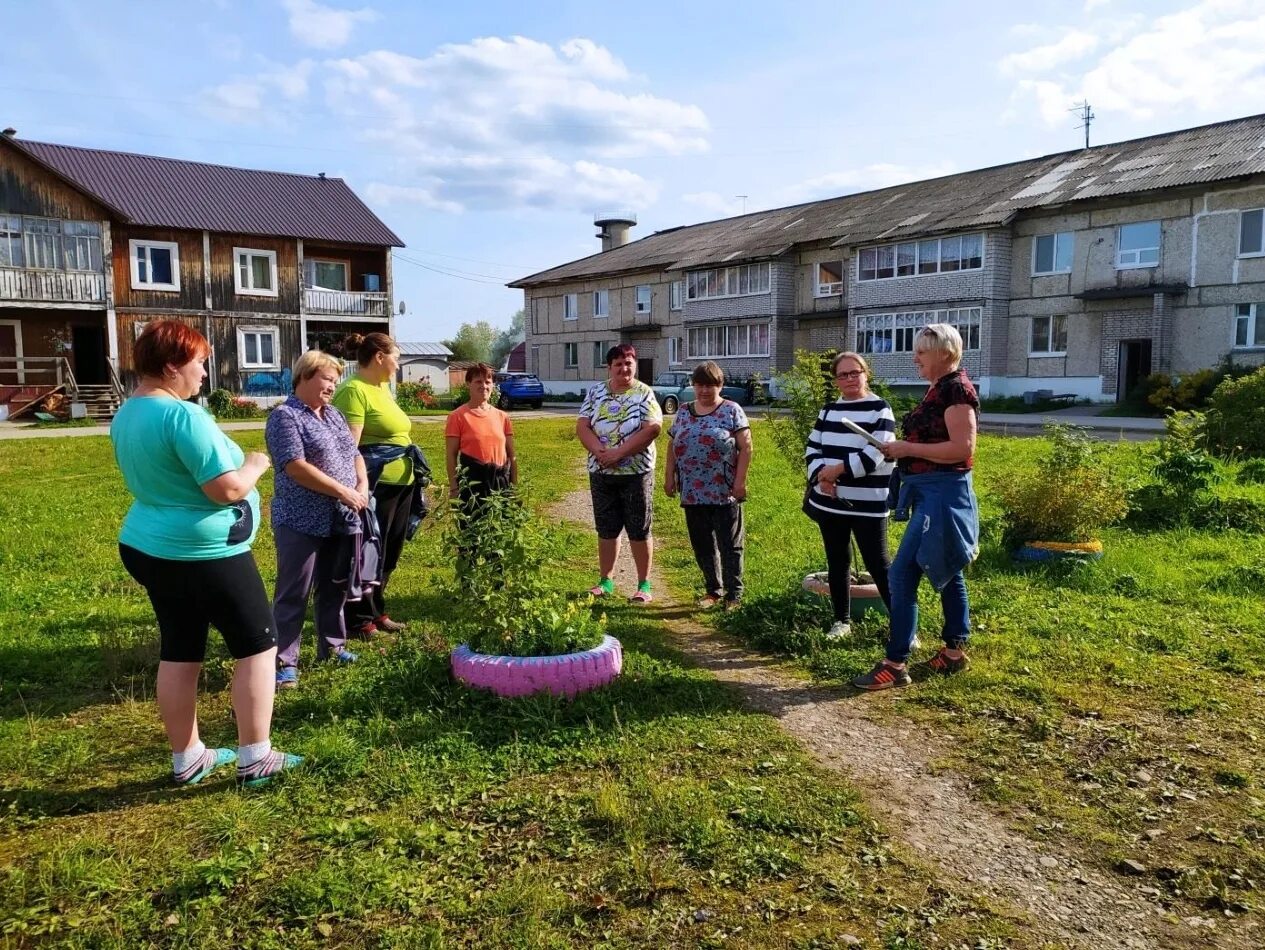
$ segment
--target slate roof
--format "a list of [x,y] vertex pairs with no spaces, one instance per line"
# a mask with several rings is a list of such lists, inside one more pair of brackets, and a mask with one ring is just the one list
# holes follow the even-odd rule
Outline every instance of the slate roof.
[[411,357],[450,357],[454,354],[448,347],[441,343],[433,342],[398,342],[397,346],[402,356]]
[[147,226],[292,238],[383,246],[404,246],[401,240],[356,195],[342,179],[247,169],[138,154],[67,146],[5,137],[4,141],[46,167],[130,223]]
[[1186,185],[1201,184],[1265,173],[1265,114],[1063,153],[918,182],[662,231],[625,245],[510,282],[511,287],[526,287],[634,271],[691,269],[728,262],[776,258],[799,244],[828,240],[838,247],[1005,226],[1021,212],[1055,208],[1088,199],[1127,195]]

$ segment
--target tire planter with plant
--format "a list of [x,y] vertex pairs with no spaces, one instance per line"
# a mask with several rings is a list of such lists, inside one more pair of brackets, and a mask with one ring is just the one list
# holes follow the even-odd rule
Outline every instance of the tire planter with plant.
[[[855,582],[850,585],[850,615],[852,620],[861,620],[867,611],[876,610],[883,614],[887,612],[876,584]],[[806,591],[826,598],[830,596],[828,572],[815,572],[806,575],[802,583],[802,588]]]
[[1013,553],[1013,559],[1022,562],[1083,561],[1101,559],[1103,555],[1102,541],[1092,540],[1084,542],[1059,542],[1029,541],[1021,544]]
[[622,671],[622,646],[616,638],[606,635],[598,646],[592,649],[568,654],[528,657],[480,654],[463,644],[452,650],[450,661],[454,678],[470,687],[486,689],[501,697],[510,698],[546,692],[569,698],[612,682]]

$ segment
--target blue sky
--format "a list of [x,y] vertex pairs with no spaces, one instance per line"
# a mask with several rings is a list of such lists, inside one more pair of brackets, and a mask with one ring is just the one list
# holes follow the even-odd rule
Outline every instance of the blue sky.
[[0,14],[0,34],[23,38],[6,46],[0,118],[25,138],[244,166],[342,176],[407,243],[395,262],[396,296],[409,306],[396,331],[402,340],[438,340],[469,319],[504,324],[523,299],[503,282],[597,251],[593,212],[628,208],[640,217],[634,236],[742,211],[773,207],[1076,148],[1082,139],[1070,106],[1087,97],[1097,115],[1090,134],[1095,145],[1265,111],[1265,6],[1255,0],[1053,0],[1039,5],[996,2],[816,3],[502,3],[318,2],[314,0],[205,0],[154,6],[101,0],[8,4]]

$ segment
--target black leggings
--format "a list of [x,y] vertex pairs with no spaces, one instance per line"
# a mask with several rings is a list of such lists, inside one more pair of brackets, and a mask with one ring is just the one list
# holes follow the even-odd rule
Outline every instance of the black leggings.
[[850,620],[851,599],[850,594],[851,538],[855,536],[865,568],[873,577],[881,597],[890,612],[891,602],[888,579],[889,556],[888,552],[887,517],[837,516],[822,516],[818,522],[822,536],[827,560],[832,603],[835,619],[846,623]]
[[161,660],[171,662],[200,662],[204,661],[210,625],[214,625],[221,634],[232,657],[241,660],[277,646],[271,603],[252,555],[249,551],[225,558],[185,561],[157,558],[120,543],[120,557],[129,574],[146,589],[159,625]]
[[360,630],[388,612],[384,595],[391,576],[398,563],[404,546],[414,490],[412,485],[398,485],[379,482],[373,492],[383,548],[383,576],[382,585],[369,591],[360,601],[349,601],[344,608],[345,623],[348,633]]

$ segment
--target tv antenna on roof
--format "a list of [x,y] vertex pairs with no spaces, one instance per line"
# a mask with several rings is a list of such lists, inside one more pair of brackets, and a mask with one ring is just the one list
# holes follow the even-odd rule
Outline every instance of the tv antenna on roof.
[[742,200],[742,209],[741,213],[745,215],[746,211],[746,202],[749,195],[735,195],[735,198]]
[[1087,150],[1090,146],[1089,133],[1091,123],[1096,117],[1092,111],[1091,107],[1087,100],[1083,100],[1067,111],[1079,114],[1082,121],[1076,128],[1083,128],[1085,131],[1085,144],[1084,146]]

